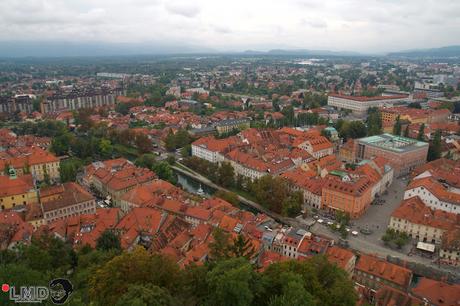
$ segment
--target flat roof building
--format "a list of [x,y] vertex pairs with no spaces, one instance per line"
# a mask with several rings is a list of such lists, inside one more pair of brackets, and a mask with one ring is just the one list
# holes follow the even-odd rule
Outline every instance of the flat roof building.
[[329,94],[328,99],[328,105],[336,108],[340,110],[346,109],[347,110],[351,110],[355,115],[360,116],[365,116],[369,108],[374,107],[392,106],[396,103],[402,102],[407,100],[408,95],[402,95],[380,96],[371,97],[361,96],[350,96],[338,94]]
[[389,160],[389,164],[394,168],[394,174],[396,177],[408,174],[417,167],[425,163],[427,156],[429,144],[428,143],[409,138],[394,135],[385,133],[386,134],[377,135],[359,139],[355,143],[355,155],[358,161],[365,159],[370,159],[379,156],[383,157]]

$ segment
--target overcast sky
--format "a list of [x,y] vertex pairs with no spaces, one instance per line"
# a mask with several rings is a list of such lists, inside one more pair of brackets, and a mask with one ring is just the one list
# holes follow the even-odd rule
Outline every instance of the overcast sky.
[[295,48],[341,50],[368,52],[380,52],[460,44],[460,0],[226,0],[19,0],[0,0],[0,42],[16,40],[32,41],[43,40],[83,42],[94,42],[190,45],[220,51],[267,50],[273,48]]

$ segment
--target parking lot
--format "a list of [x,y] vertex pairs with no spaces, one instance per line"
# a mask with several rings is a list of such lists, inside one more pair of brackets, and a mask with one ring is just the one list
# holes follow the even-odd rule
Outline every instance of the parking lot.
[[381,204],[375,205],[371,205],[363,216],[356,220],[352,221],[354,226],[358,231],[362,229],[369,229],[372,233],[368,235],[363,235],[373,240],[380,239],[386,231],[392,212],[398,207],[402,200],[404,195],[404,191],[407,184],[407,180],[399,179],[395,179],[389,188],[387,194],[379,197]]

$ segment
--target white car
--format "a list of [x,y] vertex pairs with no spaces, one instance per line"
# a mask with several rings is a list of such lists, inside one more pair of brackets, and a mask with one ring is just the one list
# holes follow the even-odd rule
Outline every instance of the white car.
[[357,236],[358,234],[358,232],[357,231],[353,231],[350,233],[354,236]]
[[327,225],[333,225],[333,222],[329,221],[328,220]]
[[321,224],[324,222],[322,219],[318,219],[317,222]]

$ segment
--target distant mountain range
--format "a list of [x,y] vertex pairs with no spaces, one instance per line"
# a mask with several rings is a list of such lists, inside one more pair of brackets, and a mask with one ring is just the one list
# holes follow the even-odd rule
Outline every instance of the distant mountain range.
[[422,57],[441,58],[455,57],[460,58],[460,44],[455,46],[449,46],[437,48],[411,50],[389,53],[388,56],[395,57],[403,57],[418,58]]
[[273,49],[265,52],[261,51],[247,50],[243,52],[244,54],[255,55],[280,55],[303,56],[308,55],[315,56],[313,55],[324,56],[360,56],[367,55],[359,52],[341,51],[320,50],[298,49],[289,50],[281,49]]
[[460,57],[460,46],[450,46],[438,48],[413,50],[402,51],[385,54],[374,54],[345,51],[317,50],[303,49],[274,49],[267,51],[262,51],[248,50],[241,52],[219,52],[209,48],[179,44],[166,44],[162,42],[157,42],[130,44],[116,43],[64,42],[54,41],[50,42],[16,41],[5,41],[0,43],[0,58],[11,58],[34,57],[40,58],[53,57],[90,57],[117,56],[152,55],[207,54],[262,55],[285,56],[382,56],[414,58],[427,57],[437,58]]

